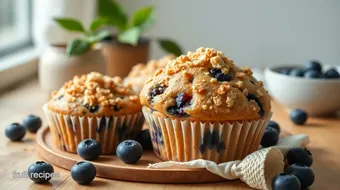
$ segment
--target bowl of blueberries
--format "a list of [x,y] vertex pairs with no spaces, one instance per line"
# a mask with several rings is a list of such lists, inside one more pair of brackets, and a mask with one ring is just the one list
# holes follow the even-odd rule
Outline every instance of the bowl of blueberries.
[[265,79],[270,95],[277,101],[289,110],[297,108],[305,110],[309,115],[316,116],[326,115],[334,113],[340,110],[340,67],[323,65],[318,60],[311,60],[302,67],[294,66],[278,66],[265,69]]

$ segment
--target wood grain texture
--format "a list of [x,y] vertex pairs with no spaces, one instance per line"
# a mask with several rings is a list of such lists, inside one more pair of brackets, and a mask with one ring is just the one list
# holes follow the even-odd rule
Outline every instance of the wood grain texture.
[[[60,173],[60,178],[54,178],[46,185],[34,184],[29,178],[13,178],[13,171],[21,172],[26,171],[30,164],[41,159],[36,152],[35,141],[35,134],[27,133],[23,142],[11,142],[5,137],[4,130],[6,126],[13,122],[21,122],[24,117],[28,114],[35,114],[42,117],[44,123],[47,123],[40,107],[47,101],[48,95],[40,90],[37,80],[32,80],[15,87],[0,94],[0,128],[0,179],[1,189],[99,189],[137,189],[141,190],[148,189],[181,189],[198,190],[211,189],[242,190],[251,189],[238,180],[215,183],[195,184],[158,184],[131,182],[122,181],[100,178],[96,178],[90,186],[82,186],[75,183],[70,176],[70,172],[64,169],[55,166],[55,171]],[[273,120],[275,120],[287,131],[294,134],[305,133],[309,135],[311,142],[308,147],[311,149],[314,159],[313,168],[316,175],[316,181],[310,190],[338,190],[340,185],[340,135],[340,115],[336,116],[321,118],[310,118],[306,126],[296,126],[290,122],[288,114],[283,111],[282,107],[278,105],[274,101],[272,110],[274,113]]]
[[[145,150],[141,159],[135,164],[125,164],[114,155],[101,155],[99,158],[92,162],[95,166],[97,170],[97,176],[106,178],[138,182],[161,183],[182,183],[215,182],[225,181],[225,179],[208,171],[205,169],[191,169],[181,168],[159,169],[148,169],[147,167],[149,163],[153,163],[162,162],[156,156],[152,150]],[[57,166],[70,170],[77,162],[84,161],[81,157],[76,154],[63,151],[57,148],[52,139],[52,135],[48,127],[45,127],[38,131],[36,138],[36,145],[37,153],[48,162]]]

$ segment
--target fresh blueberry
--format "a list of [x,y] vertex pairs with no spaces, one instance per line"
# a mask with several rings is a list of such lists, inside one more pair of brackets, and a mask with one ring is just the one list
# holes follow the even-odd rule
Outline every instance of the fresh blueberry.
[[267,127],[265,131],[261,141],[261,145],[264,147],[268,147],[276,145],[279,139],[279,135],[278,131],[274,128],[269,127],[269,128]]
[[125,163],[127,164],[131,164],[135,163],[141,158],[143,151],[143,149],[140,143],[134,140],[125,140],[119,144],[116,150],[116,153],[117,157]]
[[340,74],[339,73],[335,68],[333,68],[329,69],[329,70],[325,72],[323,77],[327,79],[331,79],[340,78]]
[[99,109],[99,105],[95,105],[91,106],[88,104],[86,104],[83,106],[89,110],[89,112],[94,113],[96,113]]
[[290,112],[290,118],[292,122],[298,125],[304,125],[307,120],[308,116],[306,112],[300,109],[295,109]]
[[304,75],[304,70],[299,68],[296,68],[292,70],[291,71],[289,74],[290,76],[303,77]]
[[40,118],[40,117],[33,115],[29,115],[27,116],[23,119],[23,123],[22,123],[25,128],[30,132],[36,133],[38,129],[42,126],[42,122]]
[[265,115],[264,114],[263,106],[259,99],[256,95],[252,94],[248,94],[247,98],[250,102],[250,100],[254,100],[258,105],[260,107],[260,111],[258,113],[261,117]]
[[308,62],[307,62],[304,67],[305,71],[310,70],[314,70],[319,72],[320,74],[322,71],[322,67],[321,63],[317,60],[312,60]]
[[150,133],[149,129],[146,129],[138,133],[136,137],[136,141],[137,141],[142,145],[143,149],[151,149],[153,148],[151,140]]
[[52,165],[43,161],[38,161],[29,166],[28,171],[28,175],[30,179],[36,183],[42,183],[47,182],[53,177],[54,169]]
[[297,164],[292,164],[286,169],[286,173],[292,174],[296,176],[299,180],[301,184],[301,188],[303,189],[307,188],[313,184],[315,179],[315,176],[313,170],[309,167],[305,165]]
[[71,178],[79,184],[84,185],[88,184],[92,182],[96,175],[96,168],[92,163],[81,161],[83,162],[79,162],[72,167],[71,170]]
[[272,120],[270,120],[267,126],[267,128],[272,128],[276,129],[279,134],[280,134],[280,130],[281,132],[279,124],[276,122]]
[[86,160],[91,160],[89,161],[95,160],[100,156],[102,149],[102,147],[100,143],[94,139],[85,139],[78,144],[77,149],[77,154],[81,157]]
[[168,107],[167,110],[167,112],[171,115],[173,115],[181,117],[185,117],[189,116],[184,110],[184,108],[190,105],[190,102],[192,98],[191,96],[185,93],[179,93],[176,98],[176,105]]
[[299,180],[295,175],[291,174],[290,174],[283,173],[278,175],[273,179],[272,184],[272,189],[275,190],[301,190],[301,184]]
[[309,167],[312,165],[313,161],[312,155],[310,151],[308,149],[299,147],[297,148],[293,148],[288,151],[287,156],[287,161],[289,165],[294,164],[301,164],[305,165]]
[[152,104],[153,100],[154,97],[164,93],[165,89],[166,91],[166,86],[162,85],[156,85],[156,87],[151,90],[148,95],[151,97],[151,102]]
[[292,69],[285,68],[283,69],[282,69],[279,71],[280,73],[285,75],[289,75],[289,74],[291,70]]
[[219,81],[230,81],[231,79],[231,75],[227,73],[228,74],[224,74],[221,70],[222,69],[215,68],[211,68],[209,71],[210,74]]
[[321,77],[321,73],[319,71],[315,70],[308,70],[304,73],[304,77],[307,78],[320,78]]
[[25,128],[21,125],[17,123],[13,123],[9,125],[5,130],[5,135],[12,141],[19,141],[24,137],[26,132]]

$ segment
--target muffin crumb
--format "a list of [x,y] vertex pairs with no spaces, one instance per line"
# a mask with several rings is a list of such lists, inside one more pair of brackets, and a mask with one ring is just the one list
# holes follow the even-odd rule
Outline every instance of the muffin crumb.
[[217,79],[215,78],[211,78],[210,82],[213,83],[217,83]]
[[238,87],[238,88],[242,88],[243,86],[243,81],[237,81],[236,84]]
[[264,95],[259,88],[258,90],[257,88],[256,92],[259,96],[263,96]]

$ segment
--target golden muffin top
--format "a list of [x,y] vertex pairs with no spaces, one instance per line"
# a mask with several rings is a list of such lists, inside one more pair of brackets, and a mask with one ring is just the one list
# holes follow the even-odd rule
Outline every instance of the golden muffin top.
[[76,76],[70,81],[65,83],[62,88],[52,94],[52,98],[48,103],[48,108],[53,111],[64,114],[80,116],[103,116],[122,115],[135,113],[141,111],[141,106],[138,95],[133,91],[130,85],[123,85],[123,80],[119,77],[114,77],[104,76],[100,73],[93,72],[80,76]]
[[158,70],[153,77],[146,81],[140,95],[141,104],[168,116],[175,117],[186,117],[193,120],[218,121],[253,120],[259,119],[267,115],[271,110],[270,98],[261,81],[257,81],[252,75],[252,71],[248,68],[241,69],[235,65],[233,61],[226,56],[222,52],[212,48],[199,48],[194,52],[189,52],[185,55],[180,56],[173,60],[170,60],[166,67]]

